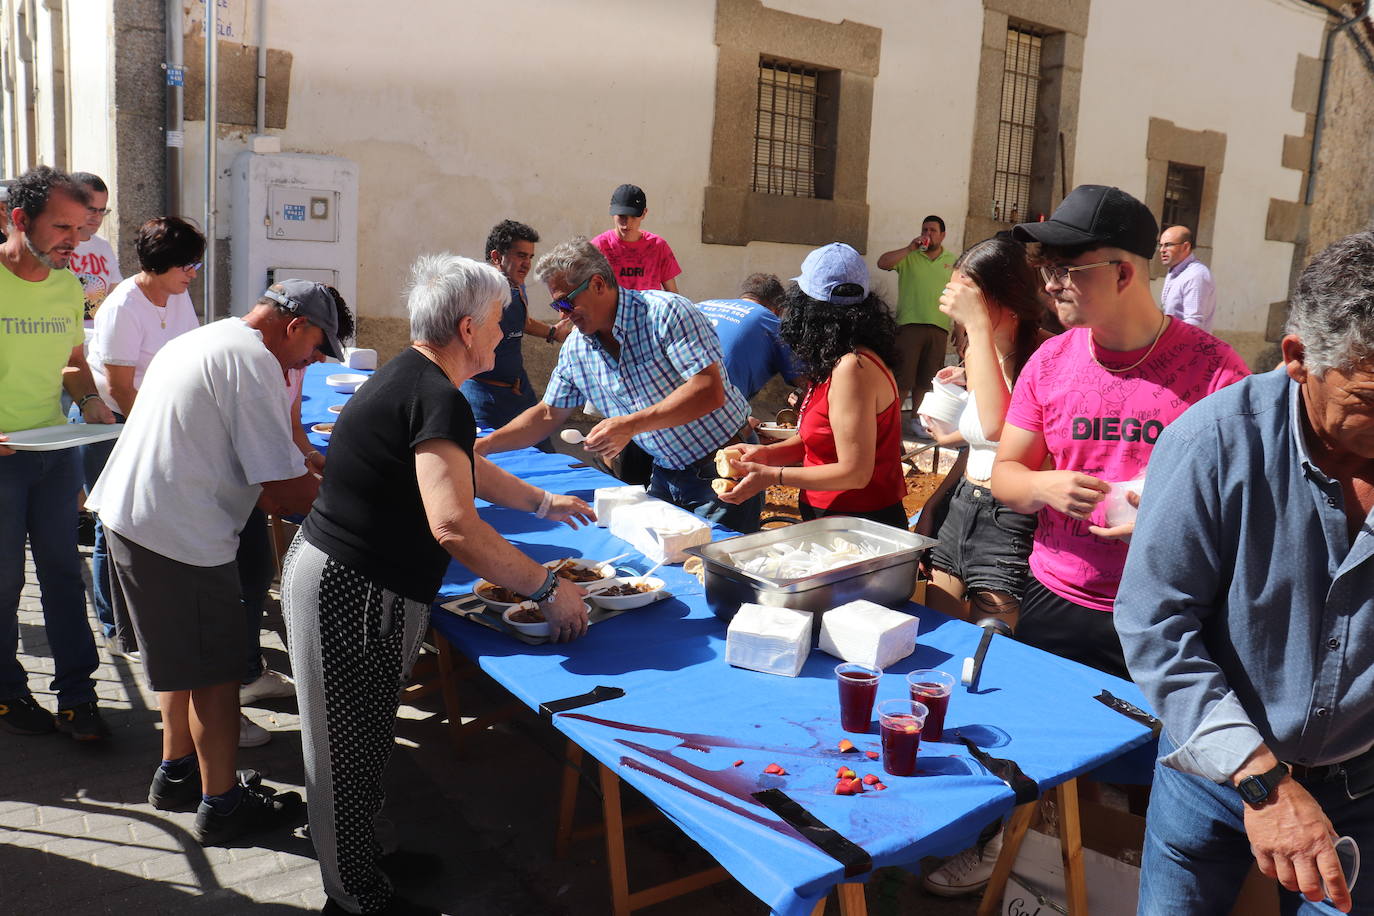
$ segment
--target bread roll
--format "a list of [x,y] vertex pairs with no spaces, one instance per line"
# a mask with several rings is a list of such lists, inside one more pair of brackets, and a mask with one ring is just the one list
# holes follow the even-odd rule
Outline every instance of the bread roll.
[[715,460],[717,475],[722,478],[735,478],[737,473],[730,463],[731,458],[738,460],[743,450],[736,445],[716,451]]
[[727,478],[717,478],[712,482],[712,487],[716,494],[722,496],[730,493],[739,481]]

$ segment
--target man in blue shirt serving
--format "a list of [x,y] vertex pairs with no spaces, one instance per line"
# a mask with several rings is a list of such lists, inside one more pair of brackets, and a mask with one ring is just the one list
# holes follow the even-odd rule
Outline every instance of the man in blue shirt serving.
[[780,336],[780,304],[784,290],[778,278],[773,274],[754,273],[741,284],[740,298],[703,301],[696,304],[715,328],[721,343],[727,375],[747,400],[751,400],[776,375],[781,375],[788,385],[796,385],[801,375],[792,352]]
[[[1374,914],[1374,882],[1361,882],[1352,901],[1334,839],[1348,835],[1367,855],[1374,850],[1374,493],[1374,248],[1374,232],[1367,230],[1332,244],[1304,269],[1292,300],[1281,368],[1237,383],[1199,402],[1165,430],[1155,447],[1114,615],[1131,673],[1164,722],[1147,825],[1139,912],[1147,916],[1227,912],[1253,857],[1263,871],[1312,902],[1328,896],[1338,910]],[[1330,912],[1289,893],[1282,912]]]
[[574,409],[589,401],[604,417],[585,438],[583,445],[609,463],[632,439],[654,459],[649,494],[741,532],[757,531],[762,493],[737,506],[718,501],[711,486],[715,476],[714,452],[729,444],[758,441],[747,424],[748,406],[723,371],[721,345],[707,318],[686,298],[666,291],[621,289],[606,258],[583,237],[561,244],[540,259],[534,270],[536,279],[546,283],[555,310],[567,315],[580,333],[568,336],[541,402],[475,445],[480,456],[525,447],[547,437],[570,417]]

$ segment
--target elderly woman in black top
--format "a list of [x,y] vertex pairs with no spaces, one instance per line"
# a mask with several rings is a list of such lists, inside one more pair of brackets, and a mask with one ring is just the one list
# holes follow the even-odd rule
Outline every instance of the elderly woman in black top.
[[473,454],[475,427],[472,411],[459,389],[463,382],[492,366],[510,286],[495,267],[444,253],[420,257],[412,269],[408,300],[413,345],[387,363],[352,398],[330,438],[329,475],[289,554],[283,576],[283,596],[300,707],[312,836],[330,903],[325,912],[425,912],[395,897],[382,869],[372,824],[382,805],[381,776],[393,739],[399,690],[418,653],[429,611],[451,557],[490,581],[537,601],[560,642],[583,635],[588,622],[580,591],[510,545],[476,514],[474,496],[572,525],[594,519],[590,506],[575,497],[553,495],[523,482]]

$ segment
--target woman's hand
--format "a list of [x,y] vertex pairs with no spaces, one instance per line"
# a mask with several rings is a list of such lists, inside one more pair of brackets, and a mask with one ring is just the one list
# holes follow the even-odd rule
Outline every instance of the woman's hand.
[[738,457],[734,463],[747,462],[765,465],[769,465],[768,454],[768,446],[764,445],[751,444],[742,446],[734,446],[731,450],[736,450]]
[[744,460],[731,459],[731,464],[736,472],[743,475],[729,492],[718,497],[719,501],[734,505],[740,504],[766,489],[777,482],[778,470],[765,464]]
[[1035,500],[1072,518],[1087,519],[1095,508],[1106,496],[1110,489],[1110,484],[1103,480],[1071,470],[1054,470],[1037,473],[1034,478]]
[[540,605],[541,612],[549,623],[551,636],[555,642],[569,642],[585,634],[589,624],[588,613],[584,600],[585,590],[567,580],[560,582],[552,601],[546,604]]
[[989,322],[988,309],[981,292],[972,281],[960,273],[956,272],[944,289],[939,301],[940,311],[969,330],[979,329],[987,326]]
[[575,529],[582,525],[591,525],[597,520],[593,508],[579,498],[569,495],[551,494],[549,508],[544,517],[554,521],[562,522]]
[[934,377],[938,381],[948,384],[952,384],[967,388],[967,382],[966,371],[963,366],[948,366],[939,370]]

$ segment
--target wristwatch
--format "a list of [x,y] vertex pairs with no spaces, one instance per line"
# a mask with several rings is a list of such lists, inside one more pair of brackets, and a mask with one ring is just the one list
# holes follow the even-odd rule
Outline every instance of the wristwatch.
[[1267,772],[1246,777],[1239,782],[1236,787],[1245,803],[1255,809],[1263,807],[1269,800],[1274,790],[1285,777],[1289,775],[1289,767],[1280,761],[1274,768]]
[[550,601],[556,593],[559,586],[559,578],[553,570],[549,570],[545,581],[539,590],[529,596],[529,599],[537,604],[541,604]]

